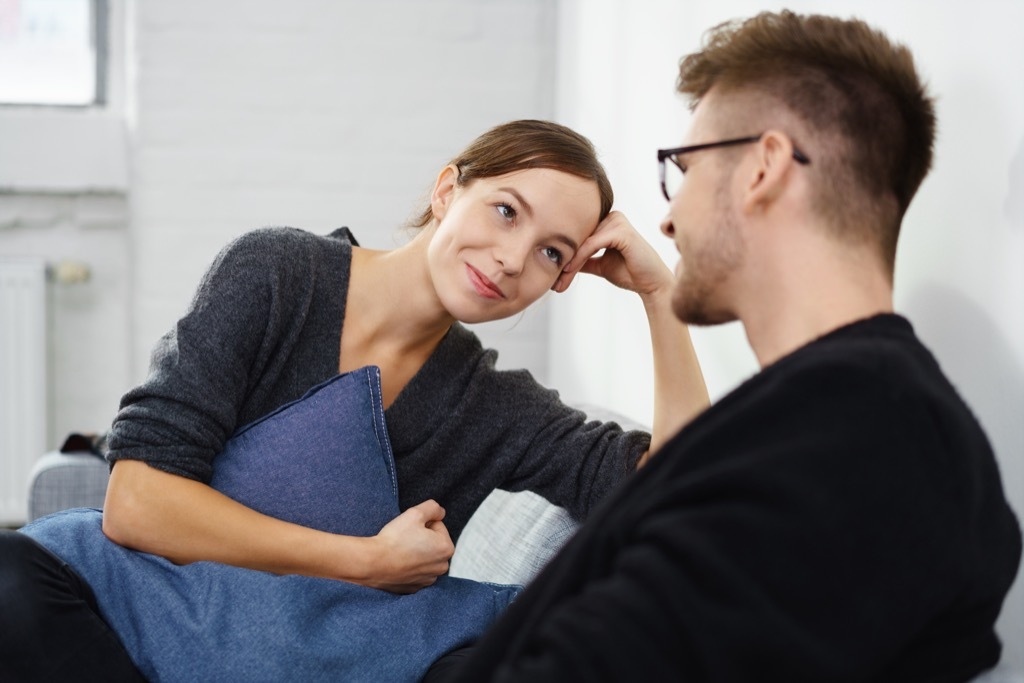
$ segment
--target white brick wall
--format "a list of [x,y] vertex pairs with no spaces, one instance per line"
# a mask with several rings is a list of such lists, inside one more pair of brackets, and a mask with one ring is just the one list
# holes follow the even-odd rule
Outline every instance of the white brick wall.
[[[130,376],[128,346],[130,331],[129,291],[131,287],[127,233],[128,206],[124,196],[114,194],[0,194],[0,254],[43,256],[52,264],[67,260],[84,263],[90,268],[92,278],[85,283],[69,285],[51,283],[49,327],[50,338],[48,448],[52,448],[70,431],[103,430],[111,418]],[[28,459],[40,454],[23,454]]]
[[[87,285],[54,289],[50,448],[70,430],[104,430],[114,415],[120,395],[145,376],[151,346],[183,312],[202,273],[219,248],[238,234],[263,225],[288,224],[322,233],[347,224],[366,247],[387,248],[405,241],[401,228],[442,166],[478,133],[502,121],[521,117],[550,118],[553,114],[554,3],[549,0],[181,0],[172,2],[111,0],[115,29],[113,64],[129,76],[111,83],[113,111],[123,110],[129,126],[129,196],[59,188],[32,194],[0,188],[0,252],[86,260],[95,278]],[[485,342],[500,349],[505,366],[530,367],[542,380],[546,375],[547,312],[539,306],[522,318],[482,327]],[[0,143],[12,132],[0,117]]]
[[[181,314],[200,275],[220,247],[236,235],[262,225],[286,224],[321,232],[347,224],[366,247],[389,248],[404,240],[400,228],[446,161],[483,129],[512,118],[552,116],[554,7],[548,0],[442,1],[272,0],[220,1],[184,0],[171,3],[136,3],[137,66],[131,216],[136,274],[133,302],[135,321],[133,378],[141,380],[152,344]],[[541,376],[546,374],[546,315],[530,315],[521,324],[490,326],[483,334],[502,347],[505,364],[528,366]]]

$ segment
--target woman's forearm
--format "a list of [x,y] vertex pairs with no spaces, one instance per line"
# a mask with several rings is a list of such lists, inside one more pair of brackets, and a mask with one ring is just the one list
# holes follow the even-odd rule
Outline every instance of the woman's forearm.
[[677,319],[672,310],[670,301],[671,291],[663,291],[641,295],[643,300],[650,327],[653,356],[654,384],[654,413],[650,454],[654,453],[671,437],[709,405],[709,397],[703,375],[692,344],[688,327]]
[[179,565],[204,560],[281,574],[297,574],[342,580],[399,592],[411,592],[429,584],[447,568],[451,542],[445,530],[435,528],[444,512],[429,511],[405,520],[422,505],[408,511],[375,537],[355,537],[327,533],[269,517],[237,502],[202,483],[161,471],[139,461],[118,461],[113,468],[105,502],[103,531],[111,540],[127,547],[166,557]]
[[155,469],[140,461],[118,461],[113,469],[104,508],[104,532],[112,540],[127,547],[163,556],[179,564],[207,560],[283,574],[291,573],[351,580],[365,573],[359,562],[366,555],[358,549],[366,539],[338,537],[268,517],[231,499],[202,483]]
[[[709,399],[705,383],[686,327],[675,316],[671,307],[671,294],[676,279],[654,249],[635,229],[620,211],[612,211],[578,250],[553,287],[557,292],[565,291],[577,273],[582,272],[598,275],[618,287],[638,293],[644,304],[650,327],[654,360],[655,408],[650,451],[641,458],[640,466],[685,424],[707,407]],[[594,256],[603,249],[603,255]]]

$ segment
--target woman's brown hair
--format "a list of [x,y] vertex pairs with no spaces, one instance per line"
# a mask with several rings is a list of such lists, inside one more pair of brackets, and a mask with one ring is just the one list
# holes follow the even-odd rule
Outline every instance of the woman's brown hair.
[[[477,179],[495,177],[527,169],[542,168],[560,171],[597,183],[601,204],[599,221],[607,217],[613,203],[613,192],[605,171],[598,159],[592,143],[585,137],[567,127],[553,122],[537,120],[518,120],[496,126],[478,137],[460,154],[449,162],[458,169],[457,185],[463,187]],[[411,223],[411,227],[425,228],[433,219],[432,208],[428,204]]]

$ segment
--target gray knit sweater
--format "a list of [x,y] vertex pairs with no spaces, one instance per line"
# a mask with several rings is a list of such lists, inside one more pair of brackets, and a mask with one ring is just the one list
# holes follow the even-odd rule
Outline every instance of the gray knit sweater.
[[[306,390],[337,374],[353,240],[346,228],[323,237],[289,227],[257,230],[236,239],[220,253],[201,282],[188,313],[155,346],[149,378],[124,396],[109,436],[109,460],[139,459],[163,470],[207,483],[226,440],[240,427],[303,395]],[[647,433],[623,431],[613,423],[586,422],[584,414],[561,403],[556,392],[541,387],[527,371],[499,371],[494,368],[497,352],[483,349],[475,335],[457,323],[384,414],[396,461],[401,509],[432,498],[446,508],[445,526],[456,540],[475,509],[492,489],[533,490],[582,519],[602,496],[633,469],[650,442]]]

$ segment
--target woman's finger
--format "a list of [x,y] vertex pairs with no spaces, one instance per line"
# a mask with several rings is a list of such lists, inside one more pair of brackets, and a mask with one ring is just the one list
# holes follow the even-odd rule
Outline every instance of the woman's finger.
[[607,226],[603,223],[596,232],[584,241],[573,257],[562,272],[575,273],[598,252],[604,249],[619,249],[626,245],[625,228],[633,229],[627,222],[616,222]]

